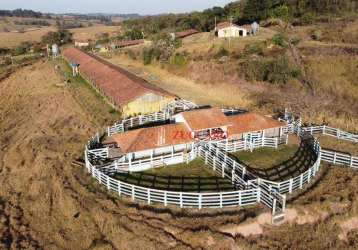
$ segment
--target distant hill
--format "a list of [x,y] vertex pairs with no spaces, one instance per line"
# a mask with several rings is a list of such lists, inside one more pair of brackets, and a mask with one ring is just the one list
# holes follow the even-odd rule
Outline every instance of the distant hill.
[[49,15],[41,13],[42,12],[37,12],[32,10],[20,9],[16,9],[14,10],[0,10],[0,16],[20,17],[27,17],[36,18],[40,18],[44,17],[49,18]]

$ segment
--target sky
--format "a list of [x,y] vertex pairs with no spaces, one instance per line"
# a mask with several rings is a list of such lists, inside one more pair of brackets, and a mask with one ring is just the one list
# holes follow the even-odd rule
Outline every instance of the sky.
[[107,13],[126,14],[130,13],[147,14],[178,13],[189,12],[195,10],[201,10],[215,6],[222,6],[234,0],[54,0],[0,0],[0,9],[7,9],[11,10],[17,8],[30,9],[43,12],[60,13]]

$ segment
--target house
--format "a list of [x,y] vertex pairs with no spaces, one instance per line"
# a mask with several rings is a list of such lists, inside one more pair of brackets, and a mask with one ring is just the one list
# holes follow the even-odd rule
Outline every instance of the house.
[[173,116],[173,120],[174,124],[170,124],[158,126],[137,129],[118,134],[113,135],[105,140],[103,144],[107,147],[117,150],[117,155],[125,155],[129,159],[137,159],[159,155],[171,152],[173,153],[183,151],[188,152],[193,148],[193,144],[199,140],[203,140],[207,141],[212,140],[249,140],[256,137],[278,137],[283,135],[283,128],[287,125],[272,118],[251,112],[247,113],[232,115],[226,115],[218,108],[207,108],[183,112]]
[[287,125],[284,123],[269,117],[256,113],[250,112],[246,113],[237,115],[229,116],[227,118],[232,126],[229,127],[228,132],[229,136],[227,137],[231,140],[241,140],[245,138],[251,137],[251,135],[259,136],[272,137],[279,137],[283,135],[283,128]]
[[180,122],[184,123],[186,127],[190,132],[193,139],[207,140],[211,140],[226,139],[228,134],[228,127],[230,126],[230,122],[225,114],[218,108],[212,108],[208,109],[201,109],[189,111],[178,114],[174,116],[175,122]]
[[78,65],[78,70],[81,76],[89,82],[99,92],[106,97],[107,101],[115,108],[121,111],[124,117],[128,117],[139,114],[144,114],[157,112],[163,110],[167,105],[175,100],[176,96],[160,88],[155,86],[125,70],[108,62],[103,59],[76,48],[68,48],[63,51],[63,55],[69,64],[73,64]]
[[120,154],[130,156],[131,159],[135,159],[149,157],[152,155],[158,155],[170,152],[180,152],[184,150],[190,150],[194,141],[190,136],[190,132],[183,123],[178,123],[176,124],[171,124],[153,127],[137,129],[118,134],[113,135],[104,141],[103,145],[110,148],[117,148]]
[[90,44],[88,40],[75,40],[75,47],[79,47],[80,48],[84,47],[88,47]]
[[239,26],[230,22],[222,22],[217,25],[215,29],[215,34],[220,38],[239,37],[245,37],[248,35],[248,31],[246,28],[242,27]]
[[195,29],[191,29],[187,30],[179,32],[174,33],[170,33],[172,40],[183,38],[199,33],[200,32]]

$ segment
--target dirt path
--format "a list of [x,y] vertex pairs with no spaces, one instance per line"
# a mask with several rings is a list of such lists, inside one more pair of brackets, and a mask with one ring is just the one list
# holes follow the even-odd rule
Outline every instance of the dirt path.
[[88,137],[96,131],[86,115],[75,101],[67,89],[61,88],[55,86],[60,80],[48,63],[41,62],[21,69],[0,84],[0,132],[1,136],[0,169],[0,249],[16,249],[20,248],[33,249],[43,248],[48,249],[164,249],[175,248],[179,249],[210,248],[233,249],[236,243],[233,237],[216,229],[228,222],[236,224],[243,220],[245,216],[244,212],[237,209],[217,212],[207,211],[193,212],[151,207],[131,203],[124,199],[113,199],[105,190],[101,190],[81,168],[72,167],[70,162],[80,154]]

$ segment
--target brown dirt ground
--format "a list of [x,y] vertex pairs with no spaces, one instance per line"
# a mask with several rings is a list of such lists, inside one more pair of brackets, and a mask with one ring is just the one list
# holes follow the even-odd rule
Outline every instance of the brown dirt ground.
[[[278,227],[267,225],[266,220],[260,221],[269,211],[261,207],[255,207],[242,210],[237,209],[213,210],[184,210],[134,203],[125,198],[117,198],[95,183],[83,169],[71,166],[71,161],[80,155],[89,136],[99,129],[86,110],[82,108],[70,92],[70,88],[55,86],[62,80],[54,71],[52,64],[45,62],[39,62],[33,65],[22,68],[0,83],[0,135],[0,249],[192,249],[327,249],[354,249],[358,241],[357,230],[339,222],[349,220],[349,216],[356,216],[358,209],[356,185],[358,181],[358,173],[348,169],[336,168],[325,168],[319,182],[303,195],[290,203],[297,212],[291,222]],[[343,241],[337,236],[343,231],[345,236]],[[310,217],[301,219],[302,215],[309,213]],[[255,220],[259,222],[247,227]],[[247,232],[247,228],[255,230]]]
[[1,116],[0,125],[1,140],[0,165],[0,249],[39,249],[163,249],[174,248],[181,249],[204,248],[235,249],[235,239],[230,235],[220,232],[217,228],[228,223],[239,224],[247,215],[254,214],[253,210],[242,210],[234,209],[215,212],[211,210],[201,212],[171,209],[161,207],[140,205],[130,202],[125,199],[115,199],[91,180],[83,169],[71,166],[71,161],[79,156],[87,139],[97,129],[66,89],[55,86],[60,80],[49,63],[41,62],[34,65],[23,68],[0,83],[0,112]]

